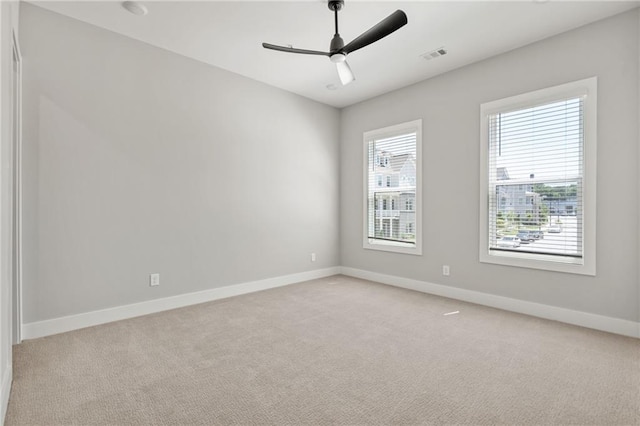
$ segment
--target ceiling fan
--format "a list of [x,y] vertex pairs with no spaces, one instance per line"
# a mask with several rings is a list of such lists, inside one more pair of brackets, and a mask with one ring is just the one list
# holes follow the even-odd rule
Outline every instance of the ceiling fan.
[[355,78],[346,60],[347,55],[379,40],[394,32],[403,26],[407,24],[407,15],[401,10],[397,10],[386,18],[356,38],[346,45],[340,35],[338,29],[338,12],[344,5],[344,0],[328,0],[328,8],[334,12],[335,28],[335,33],[330,43],[329,52],[301,49],[290,47],[280,46],[267,43],[262,43],[263,47],[269,49],[292,53],[315,55],[328,56],[332,62],[336,64],[339,77],[343,85],[352,82]]

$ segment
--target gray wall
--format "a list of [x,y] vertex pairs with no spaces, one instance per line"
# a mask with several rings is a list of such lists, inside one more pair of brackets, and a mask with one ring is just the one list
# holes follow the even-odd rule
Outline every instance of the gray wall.
[[[341,150],[341,260],[343,266],[393,275],[629,320],[638,320],[640,315],[638,291],[638,53],[638,9],[568,32],[347,108],[342,111]],[[479,108],[481,103],[592,76],[598,76],[597,277],[591,277],[479,263]],[[366,131],[407,121],[423,118],[424,167],[423,256],[411,256],[362,249],[362,134]],[[443,277],[440,270],[443,264],[451,265],[451,277]]]
[[[338,250],[339,111],[335,109],[104,30],[22,3],[20,19],[24,74],[24,319],[26,323],[190,292],[339,265]],[[148,273],[161,273],[161,286],[149,288]],[[310,252],[317,252],[317,262],[310,262]]]

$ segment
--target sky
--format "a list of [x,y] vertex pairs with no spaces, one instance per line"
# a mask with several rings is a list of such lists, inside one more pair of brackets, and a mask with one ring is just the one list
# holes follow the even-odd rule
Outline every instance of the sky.
[[495,168],[506,167],[510,179],[519,179],[530,180],[533,173],[535,181],[541,179],[573,180],[581,174],[582,162],[582,131],[581,114],[582,102],[581,97],[569,100],[544,104],[531,108],[491,115],[490,120],[490,148],[495,154]]

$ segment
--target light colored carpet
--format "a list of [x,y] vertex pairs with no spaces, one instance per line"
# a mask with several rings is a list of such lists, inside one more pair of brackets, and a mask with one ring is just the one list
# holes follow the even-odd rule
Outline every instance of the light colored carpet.
[[[338,425],[419,424],[640,424],[640,340],[633,339],[488,308],[342,276],[336,276],[24,342],[14,348],[14,379],[6,425],[104,424],[123,425],[213,424]],[[443,315],[456,310],[459,314]]]

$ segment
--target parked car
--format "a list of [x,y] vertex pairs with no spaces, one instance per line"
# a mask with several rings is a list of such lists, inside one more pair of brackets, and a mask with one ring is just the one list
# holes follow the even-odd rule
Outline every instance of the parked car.
[[497,246],[500,247],[509,248],[513,248],[520,247],[521,242],[519,238],[515,236],[505,236],[503,237],[497,241]]
[[536,230],[533,230],[529,231],[529,233],[535,240],[544,238],[543,232],[541,231]]
[[548,228],[548,232],[551,233],[558,233],[562,232],[562,228],[560,224],[554,224]]
[[517,236],[521,241],[523,243],[528,243],[535,240],[531,235],[529,230],[519,230],[517,234]]

